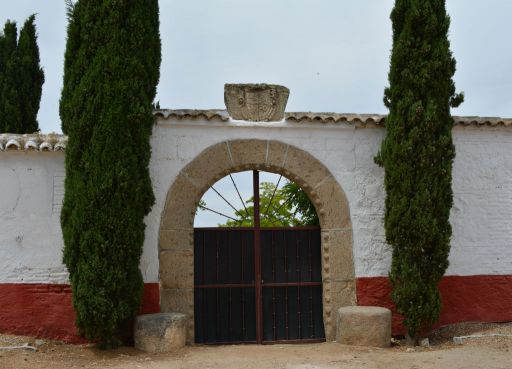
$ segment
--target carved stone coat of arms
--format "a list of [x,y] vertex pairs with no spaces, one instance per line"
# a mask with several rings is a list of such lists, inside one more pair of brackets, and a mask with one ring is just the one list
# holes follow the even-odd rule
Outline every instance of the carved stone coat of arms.
[[289,94],[289,89],[283,86],[264,84],[226,84],[224,93],[225,103],[231,117],[238,120],[257,121],[279,121],[283,119],[286,105]]

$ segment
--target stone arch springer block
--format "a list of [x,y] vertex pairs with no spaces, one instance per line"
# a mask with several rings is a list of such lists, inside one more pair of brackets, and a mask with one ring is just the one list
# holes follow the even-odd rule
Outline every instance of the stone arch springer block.
[[161,299],[160,303],[162,312],[180,312],[188,315],[188,338],[193,343],[194,329],[194,285],[193,226],[196,210],[200,200],[209,187],[222,178],[231,173],[257,169],[280,174],[300,185],[314,205],[320,220],[323,293],[323,315],[326,338],[329,342],[335,339],[336,329],[336,310],[343,306],[356,305],[356,298],[352,232],[349,205],[344,191],[330,172],[321,162],[305,151],[294,146],[276,140],[246,139],[222,141],[205,149],[181,170],[168,191],[161,219],[159,235],[159,268],[161,292]]

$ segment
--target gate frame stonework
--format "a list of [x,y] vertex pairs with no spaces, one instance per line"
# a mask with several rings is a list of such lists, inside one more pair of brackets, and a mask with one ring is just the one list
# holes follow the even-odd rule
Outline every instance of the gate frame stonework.
[[345,193],[329,170],[319,161],[306,151],[279,141],[255,139],[225,140],[205,149],[180,171],[169,189],[162,214],[159,235],[160,308],[162,312],[180,312],[189,315],[188,341],[194,342],[194,291],[193,226],[198,204],[203,195],[215,182],[231,173],[256,169],[280,174],[300,185],[314,205],[319,218],[321,230],[322,276],[323,290],[323,312],[326,340],[331,341],[335,339],[336,312],[339,307],[352,305],[356,305],[356,287],[354,270],[352,229],[348,202]]

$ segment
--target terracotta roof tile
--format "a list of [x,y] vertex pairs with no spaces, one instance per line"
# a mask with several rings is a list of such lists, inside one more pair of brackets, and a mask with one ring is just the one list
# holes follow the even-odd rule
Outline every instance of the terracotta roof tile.
[[216,110],[212,109],[206,110],[184,109],[179,109],[175,110],[169,109],[161,109],[154,112],[155,117],[161,117],[165,119],[178,119],[193,118],[191,119],[203,118],[209,121],[212,120],[229,121],[229,116],[226,110]]
[[331,123],[346,123],[350,124],[357,123],[365,125],[368,124],[383,125],[386,116],[377,114],[351,114],[333,113],[295,112],[289,112],[285,114],[286,120],[300,122],[308,122]]
[[471,116],[453,116],[454,121],[455,125],[470,126],[468,125],[483,126],[501,126],[512,127],[512,118],[487,117]]
[[[366,125],[371,124],[371,125],[384,126],[387,115],[377,114],[361,114],[343,113],[321,112],[286,112],[285,119],[292,122],[325,123],[341,123]],[[187,118],[194,119],[205,119],[208,121],[212,121],[216,120],[225,122],[229,120],[229,116],[226,110],[205,110],[183,109],[175,110],[165,109],[155,111],[155,116],[167,119],[183,119]],[[512,126],[512,118],[507,119],[496,117],[485,117],[471,116],[467,117],[459,116],[453,116],[456,125],[461,125],[466,126],[470,125],[481,126]]]
[[47,134],[42,134],[36,133],[34,134],[0,134],[0,151],[8,151],[12,150],[17,151],[64,151],[66,147],[68,138],[65,135],[53,133]]
[[[5,133],[0,135],[0,151],[65,151],[68,138],[64,135],[55,133],[45,134],[36,133],[34,134],[11,134]],[[386,115],[372,114],[350,114],[328,113],[300,112],[290,112],[285,114],[285,119],[290,122],[303,123],[342,123],[362,126],[371,125],[384,127],[385,123]],[[154,116],[166,119],[205,119],[210,122],[215,120],[225,122],[229,121],[229,116],[225,110],[198,110],[188,109],[172,110],[166,109],[154,111]],[[453,116],[455,125],[464,126],[473,126],[512,127],[512,118],[507,119],[496,117],[483,117],[471,116],[467,117],[459,116]]]

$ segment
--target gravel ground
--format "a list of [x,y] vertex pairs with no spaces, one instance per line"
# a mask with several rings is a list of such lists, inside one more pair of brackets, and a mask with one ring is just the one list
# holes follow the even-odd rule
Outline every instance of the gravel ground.
[[69,345],[54,341],[40,340],[29,337],[6,335],[0,335],[0,347],[28,344],[37,348],[37,351],[23,349],[11,350],[0,350],[0,369],[15,369],[34,368],[47,369],[96,368],[207,369],[294,369],[392,368],[401,369],[455,368],[512,369],[512,337],[465,338],[462,344],[456,344],[452,341],[454,336],[501,334],[512,336],[512,323],[502,324],[469,324],[465,323],[442,328],[436,331],[430,337],[430,347],[407,347],[403,341],[395,340],[392,348],[382,349],[348,346],[332,343],[300,345],[264,345],[189,346],[172,353],[162,354],[148,354],[129,347],[124,347],[109,351],[101,351],[90,345]]

